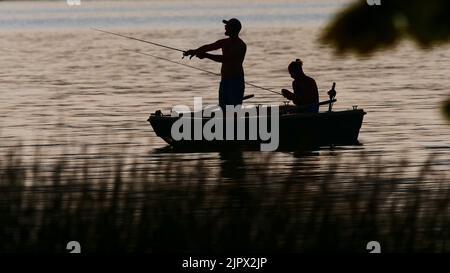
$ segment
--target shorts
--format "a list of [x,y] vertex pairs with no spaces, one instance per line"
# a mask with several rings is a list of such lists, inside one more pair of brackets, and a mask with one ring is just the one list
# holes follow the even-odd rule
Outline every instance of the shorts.
[[226,105],[232,105],[234,106],[242,104],[244,93],[245,88],[245,84],[244,77],[236,77],[232,78],[222,79],[220,83],[219,92],[219,106],[223,109],[225,109]]

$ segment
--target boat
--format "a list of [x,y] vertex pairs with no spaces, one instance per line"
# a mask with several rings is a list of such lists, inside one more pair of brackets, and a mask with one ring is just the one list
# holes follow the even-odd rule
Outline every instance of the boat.
[[[337,111],[332,111],[331,104],[328,110],[316,113],[307,113],[300,111],[297,106],[285,104],[278,107],[279,111],[278,117],[278,126],[279,136],[277,150],[307,148],[316,148],[324,146],[345,145],[360,145],[358,138],[363,119],[366,112],[356,106],[349,110]],[[246,115],[243,117],[236,117],[232,118],[228,117],[222,118],[223,126],[223,137],[216,139],[209,140],[204,137],[195,139],[191,129],[191,137],[184,139],[175,139],[172,135],[172,126],[181,118],[187,119],[187,122],[193,126],[195,122],[204,126],[212,117],[196,116],[194,112],[183,113],[183,115],[164,114],[159,110],[149,116],[148,120],[157,136],[161,138],[171,146],[180,149],[186,148],[193,149],[228,149],[236,147],[257,147],[269,141],[259,136],[256,139],[251,137],[248,131],[251,120],[266,115],[268,121],[272,115],[271,106],[267,106],[267,111],[261,111],[263,106],[259,105],[256,110],[256,115]],[[245,137],[240,139],[236,138],[236,131],[233,139],[226,139],[225,133],[226,129],[230,127],[226,122],[234,119],[234,123],[231,123],[235,130],[239,119],[244,122],[246,130]],[[331,101],[319,103],[322,105]]]

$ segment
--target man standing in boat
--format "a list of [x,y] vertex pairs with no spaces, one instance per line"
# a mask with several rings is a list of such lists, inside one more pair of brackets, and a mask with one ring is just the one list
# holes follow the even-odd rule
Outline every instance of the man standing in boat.
[[[204,45],[196,49],[185,51],[183,55],[192,57],[196,56],[201,59],[206,58],[222,64],[221,71],[221,80],[219,90],[219,104],[222,109],[225,109],[226,105],[232,105],[234,106],[242,104],[244,93],[245,85],[243,64],[246,52],[246,43],[239,37],[239,33],[242,27],[240,21],[235,18],[228,20],[223,20],[225,27],[225,34],[229,38],[222,39],[210,44]],[[207,53],[208,52],[218,50],[222,48],[222,55],[218,55]]]

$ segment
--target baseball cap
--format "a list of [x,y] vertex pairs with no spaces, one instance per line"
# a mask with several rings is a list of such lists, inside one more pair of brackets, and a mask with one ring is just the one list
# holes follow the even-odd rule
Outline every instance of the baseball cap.
[[235,18],[232,18],[228,20],[222,20],[222,22],[232,28],[234,31],[239,32],[241,30],[242,26],[239,20]]

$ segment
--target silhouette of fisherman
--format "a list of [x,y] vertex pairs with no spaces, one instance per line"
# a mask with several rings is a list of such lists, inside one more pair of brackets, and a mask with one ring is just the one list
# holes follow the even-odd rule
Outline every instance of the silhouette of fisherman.
[[[183,56],[190,56],[190,58],[196,56],[201,59],[207,58],[216,62],[222,63],[221,72],[221,80],[219,90],[219,105],[224,110],[226,105],[234,105],[234,106],[242,104],[245,86],[244,75],[243,62],[245,58],[247,44],[239,37],[239,33],[242,27],[240,21],[234,17],[231,20],[222,20],[225,25],[225,35],[230,37],[219,40],[211,44],[204,45],[196,49],[185,51]],[[206,52],[218,50],[222,48],[222,55],[215,55]]]
[[294,80],[292,84],[293,93],[286,89],[281,90],[284,97],[288,99],[293,101],[295,105],[300,106],[304,106],[305,108],[302,112],[308,112],[317,113],[319,110],[319,99],[318,88],[315,80],[304,73],[303,68],[303,63],[300,59],[296,59],[296,61],[289,63],[288,70],[291,76]]

